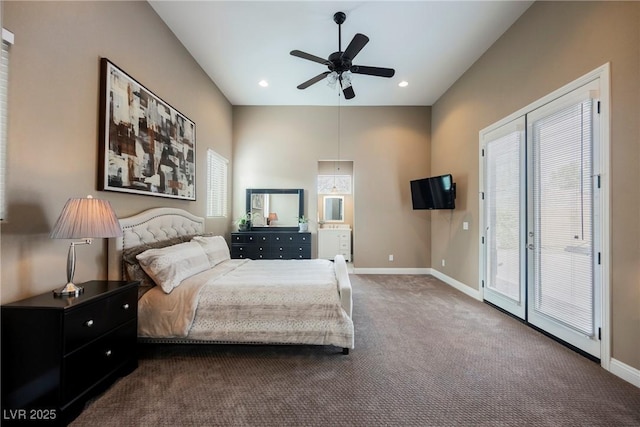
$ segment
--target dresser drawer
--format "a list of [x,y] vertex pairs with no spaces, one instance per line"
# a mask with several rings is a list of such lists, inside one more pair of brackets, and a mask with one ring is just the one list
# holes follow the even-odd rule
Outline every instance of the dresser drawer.
[[96,341],[64,357],[62,369],[63,392],[62,401],[67,402],[73,399],[92,385],[108,375],[126,362],[135,357],[135,349],[137,341],[137,320],[132,320]]
[[310,237],[308,233],[296,233],[278,233],[271,237],[271,242],[276,245],[295,245],[307,243],[310,243]]
[[231,249],[231,257],[235,259],[244,259],[246,258],[251,259],[255,258],[258,252],[258,248],[254,245],[233,245]]
[[275,253],[276,254],[272,253],[272,258],[281,259],[310,259],[310,246],[306,245],[291,246],[287,245],[288,246],[282,246],[275,248]]
[[294,231],[290,232],[274,231],[261,231],[257,232],[244,232],[232,233],[231,258],[236,259],[288,259],[311,258],[311,234],[307,232],[302,233]]
[[243,232],[241,233],[233,233],[232,236],[232,244],[234,244],[239,243],[239,244],[243,243],[252,244],[260,240],[265,240],[260,238],[263,237],[250,232]]

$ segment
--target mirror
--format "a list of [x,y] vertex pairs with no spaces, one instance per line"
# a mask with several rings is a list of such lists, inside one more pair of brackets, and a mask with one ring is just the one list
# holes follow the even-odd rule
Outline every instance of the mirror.
[[324,214],[324,222],[344,222],[344,196],[324,196],[323,210]]
[[246,189],[246,211],[251,213],[252,229],[258,229],[264,232],[271,228],[275,231],[294,231],[298,230],[298,219],[304,214],[303,189]]

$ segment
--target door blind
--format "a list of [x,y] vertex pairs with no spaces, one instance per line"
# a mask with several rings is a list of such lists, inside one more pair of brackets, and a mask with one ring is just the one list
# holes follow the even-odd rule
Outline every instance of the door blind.
[[485,185],[486,193],[485,210],[487,229],[487,248],[486,267],[487,287],[517,302],[521,302],[520,268],[520,154],[523,132],[518,130],[493,140],[486,144],[486,181]]
[[532,122],[533,163],[534,257],[534,284],[533,302],[535,310],[589,336],[594,335],[594,323],[593,233],[592,124],[593,100],[587,99],[548,114]]

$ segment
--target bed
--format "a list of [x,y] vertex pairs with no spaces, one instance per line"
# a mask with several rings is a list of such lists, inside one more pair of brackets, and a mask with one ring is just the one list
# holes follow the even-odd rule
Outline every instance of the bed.
[[164,343],[193,343],[292,344],[337,346],[347,355],[354,346],[351,286],[344,257],[339,255],[332,261],[319,259],[303,260],[262,260],[230,259],[228,246],[222,237],[205,234],[204,219],[181,209],[171,208],[155,208],[120,220],[123,236],[109,241],[108,260],[108,276],[110,280],[139,280],[138,321],[138,337],[141,342]]

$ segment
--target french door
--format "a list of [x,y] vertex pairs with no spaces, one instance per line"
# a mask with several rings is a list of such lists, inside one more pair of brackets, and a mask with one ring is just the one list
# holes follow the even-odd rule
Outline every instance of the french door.
[[523,214],[526,210],[525,183],[526,158],[525,141],[525,117],[522,116],[484,135],[483,147],[485,187],[484,197],[485,247],[485,280],[484,299],[500,307],[522,319],[526,318],[526,252],[522,249],[525,244],[525,234],[526,218]]
[[599,215],[599,176],[594,172],[598,168],[599,120],[598,110],[599,78],[594,80],[482,135],[483,173],[483,222],[484,230],[483,261],[484,299],[493,304],[595,357],[600,357],[600,343],[598,335],[601,313],[599,269],[601,227]]

